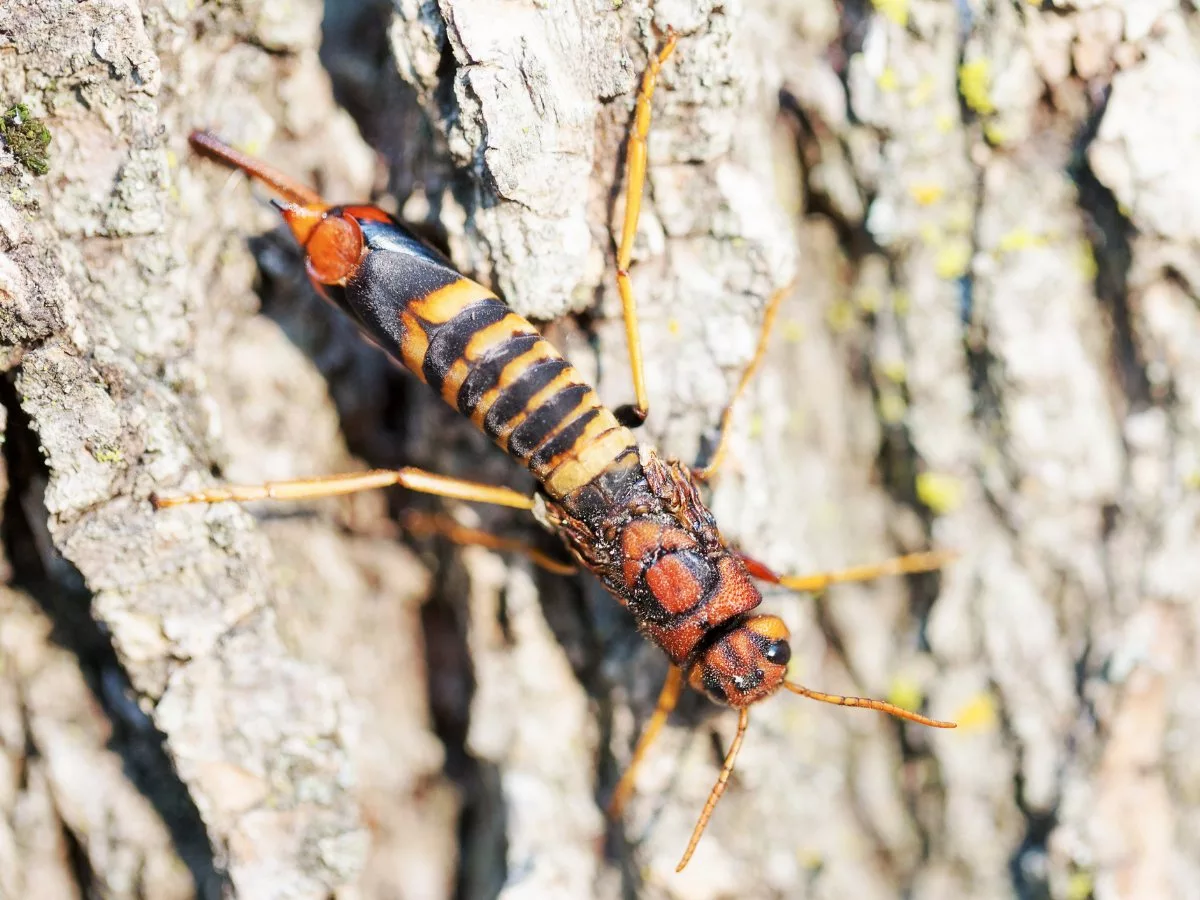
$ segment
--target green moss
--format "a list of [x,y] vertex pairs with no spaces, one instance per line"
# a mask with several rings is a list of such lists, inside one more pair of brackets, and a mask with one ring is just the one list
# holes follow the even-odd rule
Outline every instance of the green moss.
[[36,175],[45,175],[48,170],[48,154],[47,149],[51,141],[50,132],[38,119],[34,118],[27,107],[21,103],[9,108],[0,119],[0,138],[19,162]]

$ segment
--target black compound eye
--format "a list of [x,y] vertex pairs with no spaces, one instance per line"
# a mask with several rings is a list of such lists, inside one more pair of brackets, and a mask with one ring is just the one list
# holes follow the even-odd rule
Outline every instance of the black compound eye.
[[785,666],[789,663],[791,656],[790,646],[787,640],[779,640],[768,643],[764,650],[764,654],[767,660],[778,665]]
[[706,692],[713,698],[721,702],[726,702],[728,698],[723,686],[721,682],[717,676],[711,672],[705,671],[703,677],[703,684]]

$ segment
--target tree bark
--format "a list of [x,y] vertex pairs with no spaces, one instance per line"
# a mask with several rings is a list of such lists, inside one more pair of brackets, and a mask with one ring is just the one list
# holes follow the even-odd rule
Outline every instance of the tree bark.
[[[1200,12],[1179,0],[1097,0],[1091,3],[889,2],[518,4],[371,2],[11,0],[0,13],[0,355],[5,438],[4,575],[0,604],[0,897],[688,897],[1200,897],[1200,719],[1194,711],[1200,577],[1200,175]],[[151,509],[151,491],[408,464],[525,489],[529,478],[311,295],[297,251],[247,180],[190,153],[187,132],[205,126],[338,200],[375,201],[417,223],[570,354],[613,407],[633,398],[612,260],[623,207],[623,148],[641,73],[668,25],[682,35],[655,94],[648,183],[633,267],[652,402],[645,440],[689,463],[701,454],[754,347],[766,297],[794,276],[764,368],[733,420],[733,445],[711,503],[728,539],[781,572],[838,568],[935,545],[960,554],[942,573],[835,589],[815,601],[769,590],[766,606],[792,629],[795,680],[820,690],[885,697],[961,724],[944,733],[780,696],[755,708],[737,771],[688,870],[672,871],[731,739],[735,718],[695,697],[684,703],[650,755],[623,823],[607,827],[601,810],[665,675],[665,661],[595,582],[550,577],[519,559],[404,536],[404,509],[447,510],[464,522],[556,545],[517,514],[402,496],[284,507]]]

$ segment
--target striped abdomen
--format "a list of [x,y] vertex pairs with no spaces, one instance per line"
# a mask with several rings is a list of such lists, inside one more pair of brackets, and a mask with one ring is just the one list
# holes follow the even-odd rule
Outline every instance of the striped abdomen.
[[342,291],[327,290],[331,297],[359,320],[378,342],[512,456],[525,464],[553,498],[561,499],[591,481],[635,442],[631,432],[620,425],[579,373],[530,324],[482,286],[460,275],[440,256],[396,223],[356,217],[366,241],[365,256]]

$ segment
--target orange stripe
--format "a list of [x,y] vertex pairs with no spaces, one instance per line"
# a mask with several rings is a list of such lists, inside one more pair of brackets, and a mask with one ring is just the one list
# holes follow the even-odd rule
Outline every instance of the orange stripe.
[[530,456],[536,454],[538,450],[567,427],[584,413],[598,406],[598,402],[593,391],[589,389],[584,395],[576,406],[569,411],[550,432],[543,437],[530,451]]
[[462,357],[454,363],[443,382],[442,396],[446,403],[455,406],[460,388],[473,367],[489,350],[501,345],[514,336],[537,333],[531,324],[522,317],[514,313],[510,313],[501,320],[476,332],[471,338]]
[[527,334],[537,334],[536,329],[526,320],[515,313],[510,313],[500,321],[477,332],[471,339],[465,351],[465,358],[472,362],[478,361],[484,354],[513,336]]
[[521,412],[506,423],[499,429],[495,439],[497,444],[508,452],[508,439],[512,432],[543,404],[561,390],[571,385],[584,383],[578,372],[574,367],[568,367],[552,380],[543,388],[531,397],[529,402]]
[[410,301],[406,309],[427,322],[434,324],[444,324],[472,303],[484,299],[496,297],[491,291],[476,282],[466,278],[460,279],[433,292],[423,298]]
[[428,349],[428,338],[420,321],[406,308],[400,312],[400,322],[402,331],[400,345],[401,360],[407,369],[424,383],[423,367],[424,359]]
[[636,445],[633,435],[627,428],[619,426],[605,433],[584,448],[574,457],[560,464],[543,482],[547,494],[555,499],[560,499],[592,481],[627,449]]
[[508,363],[502,371],[496,386],[483,394],[471,415],[471,420],[476,427],[482,430],[484,420],[491,407],[506,389],[522,375],[533,363],[543,359],[562,358],[560,354],[545,340],[539,340],[525,353]]
[[[616,418],[606,409],[600,406],[600,411],[585,428],[571,447],[558,454],[534,471],[535,476],[542,478],[570,459],[577,457],[582,450],[592,443],[600,436],[618,425]],[[598,398],[594,392],[589,392],[584,401],[571,417],[569,421],[564,422],[562,427],[565,428],[581,414],[598,405]],[[563,429],[556,429],[555,434]]]

